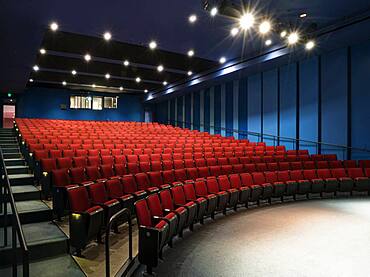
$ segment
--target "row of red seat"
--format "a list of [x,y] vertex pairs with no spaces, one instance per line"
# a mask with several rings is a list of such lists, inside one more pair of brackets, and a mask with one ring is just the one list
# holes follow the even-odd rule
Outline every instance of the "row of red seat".
[[41,166],[39,170],[36,165],[36,176],[43,174],[49,173],[53,170],[58,169],[68,169],[76,167],[111,167],[119,169],[119,175],[129,173],[133,173],[155,171],[200,167],[208,167],[211,172],[216,172],[217,168],[222,168],[223,171],[244,172],[285,170],[327,168],[353,168],[357,167],[356,161],[352,160],[338,161],[339,160],[329,161],[309,161],[279,162],[264,162],[261,160],[255,163],[250,160],[244,160],[236,158],[221,158],[217,159],[213,158],[208,159],[184,160],[174,160],[138,162],[127,163],[126,160],[117,158],[113,159],[113,156],[102,157],[101,161],[98,156],[95,157],[92,156],[88,157],[77,157],[71,158],[41,159]]
[[[370,168],[363,169],[361,168],[349,168],[315,169],[271,171],[246,173],[242,171],[233,171],[232,166],[220,166],[193,168],[160,171],[123,175],[117,165],[114,167],[114,171],[112,166],[106,165],[99,168],[94,166],[85,168],[58,169],[52,171],[52,177],[54,193],[54,209],[58,217],[62,216],[67,207],[63,196],[65,188],[72,184],[84,184],[92,182],[100,182],[111,178],[115,179],[118,178],[122,181],[124,193],[136,195],[136,192],[140,194],[144,191],[148,191],[153,192],[163,187],[178,181],[183,182],[189,180],[195,180],[199,178],[207,178],[211,176],[217,177],[223,175],[239,174],[245,176],[250,176],[252,183],[260,185],[267,182],[280,182],[317,179],[328,180],[333,178],[337,180],[349,177],[354,179],[362,177],[370,177]],[[274,195],[265,193],[263,198],[269,198]],[[258,201],[259,196],[253,200]]]

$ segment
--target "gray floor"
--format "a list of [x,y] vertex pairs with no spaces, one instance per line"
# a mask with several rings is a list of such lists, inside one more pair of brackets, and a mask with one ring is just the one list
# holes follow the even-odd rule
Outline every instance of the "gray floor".
[[370,276],[369,258],[370,254],[370,202],[368,198],[353,198],[351,199],[335,199],[293,202],[288,204],[268,206],[251,210],[240,209],[238,213],[231,212],[227,217],[219,216],[215,222],[208,221],[204,226],[197,226],[195,233],[186,232],[185,238],[176,240],[174,248],[164,251],[164,259],[155,270],[158,276],[278,276]]

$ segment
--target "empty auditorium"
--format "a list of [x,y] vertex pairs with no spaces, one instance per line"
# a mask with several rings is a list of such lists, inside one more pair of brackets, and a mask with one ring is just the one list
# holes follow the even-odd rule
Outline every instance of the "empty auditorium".
[[0,1],[0,176],[0,277],[136,277],[147,276],[170,277],[370,277],[370,0],[295,0],[187,0],[35,1]]

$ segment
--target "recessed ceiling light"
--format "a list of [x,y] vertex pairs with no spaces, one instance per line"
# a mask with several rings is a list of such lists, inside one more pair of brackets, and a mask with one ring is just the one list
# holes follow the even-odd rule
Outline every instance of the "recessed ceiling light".
[[126,60],[123,62],[124,66],[128,66],[130,64],[128,60]]
[[286,37],[287,33],[288,32],[284,30],[284,32],[283,30],[280,34],[281,39],[282,38]]
[[29,82],[31,82],[31,83],[35,81],[31,78],[30,80],[29,78]]
[[187,74],[189,76],[191,76],[193,74],[192,71],[188,71]]
[[42,55],[46,54],[46,50],[43,48],[42,47],[39,51]]
[[235,37],[239,32],[239,29],[235,27],[233,28],[232,28],[230,32],[231,36]]
[[254,24],[255,19],[253,14],[249,13],[247,13],[243,15],[242,16],[239,20],[240,27],[245,30],[247,30],[253,26]]
[[118,90],[123,91],[123,87],[122,86],[118,88],[120,89]]
[[94,84],[92,84],[92,87],[95,88],[97,86]]
[[76,70],[73,70],[71,71],[72,75],[76,75],[77,74]]
[[293,32],[289,34],[288,39],[288,44],[292,45],[297,43],[299,40],[299,34],[297,32]]
[[57,23],[56,22],[52,22],[50,25],[50,29],[53,31],[57,31],[59,27]]
[[217,7],[213,7],[210,11],[211,16],[213,17],[217,15],[218,11]]
[[87,53],[84,57],[85,61],[88,62],[91,60],[91,56],[88,54]]
[[307,13],[303,13],[299,15],[300,18],[304,18],[307,17]]
[[163,84],[165,86],[168,84],[167,81],[164,81]]
[[315,42],[312,40],[311,40],[307,42],[305,46],[306,50],[310,50],[314,48],[315,46]]
[[106,79],[110,79],[110,74],[108,73],[106,73],[105,76]]
[[158,73],[159,72],[162,72],[164,69],[163,65],[159,65],[157,68]]
[[62,84],[64,86],[68,85],[67,84],[66,81],[63,81]]
[[225,57],[221,57],[219,60],[220,64],[222,64],[226,62],[226,58]]
[[190,23],[193,23],[197,21],[197,16],[195,14],[191,14],[193,15],[190,15],[188,19]]
[[143,91],[146,93],[149,91],[146,89]]
[[37,72],[38,70],[39,72],[39,66],[38,65],[34,65],[33,68],[33,70]]
[[138,77],[134,80],[138,83],[142,82],[141,81],[141,78],[139,77]]
[[265,41],[265,45],[268,46],[270,46],[272,44],[272,40],[270,39],[269,39]]
[[105,32],[103,36],[106,41],[109,41],[110,40],[112,36],[110,32]]
[[189,57],[192,57],[194,54],[194,50],[190,49],[192,50],[189,50],[187,54],[188,54]]
[[269,21],[266,21],[262,22],[259,26],[259,31],[261,34],[265,34],[269,32],[271,29],[271,23]]
[[155,41],[151,41],[149,44],[149,48],[153,50],[157,48],[157,43]]

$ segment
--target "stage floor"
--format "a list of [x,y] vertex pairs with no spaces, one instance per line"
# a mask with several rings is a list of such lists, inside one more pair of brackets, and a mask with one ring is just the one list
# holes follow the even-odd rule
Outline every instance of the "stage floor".
[[[370,198],[349,198],[347,199],[333,199],[302,201],[280,204],[247,210],[242,208],[236,213],[232,212],[226,217],[219,215],[214,222],[207,220],[204,226],[197,225],[194,233],[185,232],[184,239],[176,239],[173,249],[166,248],[164,252],[164,260],[154,270],[158,276],[265,276],[352,276],[370,276],[369,258],[370,254]],[[143,266],[136,272],[136,276],[142,276]]]

